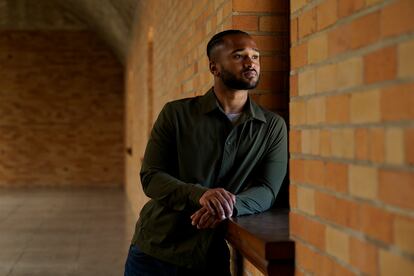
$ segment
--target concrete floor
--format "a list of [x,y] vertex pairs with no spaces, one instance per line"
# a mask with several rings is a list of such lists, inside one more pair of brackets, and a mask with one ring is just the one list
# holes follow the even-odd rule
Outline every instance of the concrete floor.
[[133,213],[129,208],[123,191],[115,189],[79,189],[75,190],[55,189],[37,189],[33,190],[25,189],[0,189],[0,275],[10,276],[15,275],[40,275],[44,276],[53,275],[123,275],[123,268],[130,240],[133,233],[135,220]]

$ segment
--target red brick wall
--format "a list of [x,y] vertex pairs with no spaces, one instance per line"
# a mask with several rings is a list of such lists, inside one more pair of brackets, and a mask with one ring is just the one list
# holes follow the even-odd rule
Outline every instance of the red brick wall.
[[414,275],[414,171],[413,167],[414,115],[413,111],[414,101],[414,22],[413,17],[414,1],[408,0],[385,1],[379,0],[334,0],[312,1],[291,1],[291,44],[290,131],[291,226],[291,233],[296,242],[296,264],[298,276],[309,273],[319,275],[346,275],[364,273],[371,275]]
[[121,186],[123,181],[123,69],[110,52],[93,34],[87,31],[0,31],[0,186],[14,187],[23,186]]

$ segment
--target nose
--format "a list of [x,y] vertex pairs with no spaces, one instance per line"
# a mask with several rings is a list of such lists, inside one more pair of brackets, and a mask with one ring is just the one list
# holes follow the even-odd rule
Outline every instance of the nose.
[[248,56],[247,55],[244,61],[244,66],[248,68],[254,67],[253,66],[253,64],[254,62],[252,58]]

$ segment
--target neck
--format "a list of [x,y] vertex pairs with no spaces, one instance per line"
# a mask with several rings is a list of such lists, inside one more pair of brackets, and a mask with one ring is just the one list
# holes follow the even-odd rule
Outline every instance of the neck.
[[248,96],[248,90],[233,90],[223,86],[217,83],[215,83],[214,88],[214,92],[225,113],[238,113],[242,112],[244,106],[247,100]]

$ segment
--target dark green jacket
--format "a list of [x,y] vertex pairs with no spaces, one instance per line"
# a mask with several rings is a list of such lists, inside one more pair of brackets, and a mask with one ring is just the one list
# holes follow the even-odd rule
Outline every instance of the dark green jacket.
[[141,180],[145,194],[152,199],[142,209],[136,228],[132,243],[137,244],[146,253],[165,261],[188,267],[203,267],[207,259],[207,252],[213,239],[222,238],[221,228],[199,230],[191,225],[190,215],[200,208],[199,199],[208,188],[222,187],[236,195],[236,200],[234,213],[236,216],[266,211],[273,203],[285,176],[287,163],[287,132],[285,123],[281,117],[258,106],[249,98],[239,122],[234,126],[224,114],[212,89],[203,96],[174,101],[166,104],[155,123],[146,149],[141,171]]

